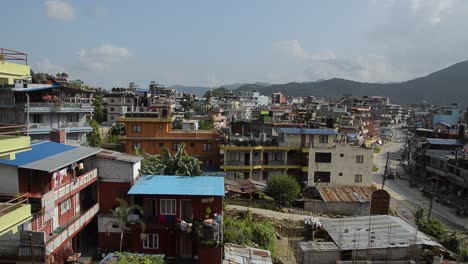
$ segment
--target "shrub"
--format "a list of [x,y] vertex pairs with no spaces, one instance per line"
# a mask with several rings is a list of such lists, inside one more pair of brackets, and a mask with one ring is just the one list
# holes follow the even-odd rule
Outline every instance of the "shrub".
[[289,203],[295,199],[299,194],[301,190],[300,186],[296,179],[284,173],[277,173],[272,175],[269,179],[267,183],[266,193],[274,199],[278,203]]

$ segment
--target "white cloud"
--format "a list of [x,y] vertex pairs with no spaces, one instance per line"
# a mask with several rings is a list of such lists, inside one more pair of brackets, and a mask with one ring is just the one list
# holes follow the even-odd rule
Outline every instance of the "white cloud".
[[82,49],[79,53],[79,60],[82,66],[86,69],[92,71],[96,71],[101,72],[106,71],[110,71],[113,64],[122,62],[124,60],[129,56],[129,52],[127,48],[123,47],[119,47],[109,44],[103,44],[95,48],[87,49]]
[[335,59],[336,57],[333,51],[327,50],[315,53],[309,53],[305,51],[301,44],[298,40],[284,40],[274,43],[273,45],[275,48],[280,50],[285,53],[294,57],[301,60],[326,60]]
[[60,72],[66,72],[64,68],[51,62],[48,58],[37,61],[35,64],[37,73],[38,72],[42,72],[46,73],[53,74],[53,75]]
[[69,3],[65,1],[61,0],[49,0],[45,2],[46,10],[47,17],[53,20],[67,22],[71,21],[75,19],[75,11],[72,5]]
[[440,23],[442,19],[449,15],[457,5],[457,0],[410,0],[410,10],[414,15],[422,17],[425,22],[432,25],[436,25]]

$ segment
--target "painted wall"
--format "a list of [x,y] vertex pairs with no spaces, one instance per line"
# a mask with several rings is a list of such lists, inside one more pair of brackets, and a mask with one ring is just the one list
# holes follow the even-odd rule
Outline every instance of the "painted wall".
[[[335,148],[320,149],[318,148],[310,148],[309,155],[308,182],[308,186],[315,186],[314,179],[314,175],[316,171],[326,172],[330,172],[330,183],[322,183],[320,184],[329,186],[338,185],[368,186],[372,186],[373,149],[369,149],[345,145],[346,144],[337,144]],[[317,152],[320,153],[331,153],[331,163],[323,163],[315,162],[315,157]],[[362,154],[363,158],[363,163],[357,163],[355,157]],[[362,175],[362,182],[355,182],[355,175],[359,174]],[[344,157],[340,157],[342,153]]]
[[0,62],[0,84],[5,84],[3,80],[7,80],[6,84],[13,85],[15,79],[27,80],[31,80],[30,72],[31,70],[29,65],[14,63],[3,61],[4,62]]
[[17,167],[0,164],[0,172],[1,180],[2,184],[0,184],[0,193],[19,193],[19,183],[18,172]]

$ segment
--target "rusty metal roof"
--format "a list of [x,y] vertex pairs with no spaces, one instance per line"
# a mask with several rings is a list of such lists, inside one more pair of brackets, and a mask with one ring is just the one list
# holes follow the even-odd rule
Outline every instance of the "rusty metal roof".
[[244,180],[240,180],[236,181],[232,180],[225,180],[225,189],[228,191],[236,193],[246,194],[255,193],[261,191],[263,191],[266,187],[266,183],[252,180],[250,179],[246,179]]
[[377,188],[373,187],[351,186],[336,186],[332,187],[325,186],[321,187],[317,187],[318,190],[323,200],[328,203],[331,202],[365,202],[370,201],[372,193]]

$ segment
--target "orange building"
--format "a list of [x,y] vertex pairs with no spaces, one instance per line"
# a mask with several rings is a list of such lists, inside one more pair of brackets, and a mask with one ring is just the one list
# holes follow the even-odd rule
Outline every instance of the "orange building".
[[160,114],[156,112],[146,112],[144,113],[132,113],[118,119],[117,121],[125,124],[125,135],[121,140],[124,144],[126,153],[134,153],[136,149],[140,149],[149,154],[162,154],[164,147],[168,148],[172,152],[177,151],[181,144],[185,144],[185,149],[188,154],[199,159],[202,163],[203,170],[218,170],[220,165],[220,134],[212,130],[192,130],[172,129],[172,117],[160,117]]

